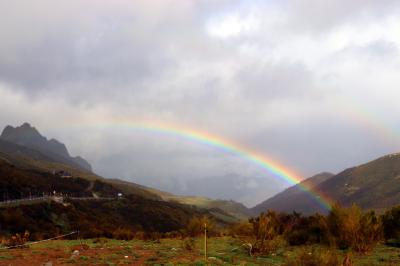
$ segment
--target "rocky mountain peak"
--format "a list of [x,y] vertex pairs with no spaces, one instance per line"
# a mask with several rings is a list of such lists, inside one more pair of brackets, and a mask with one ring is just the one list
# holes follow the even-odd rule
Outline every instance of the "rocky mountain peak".
[[34,127],[29,124],[30,123],[24,122],[21,126],[13,127],[9,125],[5,127],[0,137],[0,139],[17,144],[23,146],[37,150],[50,156],[55,155],[60,156],[67,159],[72,161],[80,167],[87,170],[91,171],[91,166],[87,161],[80,157],[71,157],[65,145],[59,141],[53,138],[49,140],[45,137],[41,135],[39,131]]

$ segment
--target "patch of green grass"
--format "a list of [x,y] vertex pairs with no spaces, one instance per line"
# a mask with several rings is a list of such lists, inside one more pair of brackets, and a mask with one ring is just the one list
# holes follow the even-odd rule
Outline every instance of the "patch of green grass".
[[10,260],[14,258],[15,257],[7,253],[3,253],[1,254],[0,255],[0,259],[5,260]]
[[369,254],[363,255],[359,254],[355,254],[354,257],[354,262],[358,262],[354,264],[359,265],[365,266],[368,265],[400,265],[400,248],[392,247],[383,245],[379,245]]
[[198,260],[194,262],[193,265],[196,266],[205,266],[206,264],[207,263],[203,260]]

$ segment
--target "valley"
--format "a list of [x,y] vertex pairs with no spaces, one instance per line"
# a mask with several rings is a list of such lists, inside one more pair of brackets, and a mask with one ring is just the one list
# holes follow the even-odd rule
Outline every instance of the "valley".
[[[399,213],[395,206],[399,204],[397,180],[400,173],[399,154],[388,155],[368,163],[342,171],[338,174],[324,173],[313,176],[250,209],[235,201],[217,200],[195,196],[180,196],[119,179],[109,179],[96,175],[91,169],[79,166],[35,144],[25,145],[24,139],[36,134],[41,141],[48,140],[35,129],[26,123],[14,129],[20,139],[13,142],[0,137],[0,215],[2,243],[0,258],[0,264],[25,265],[27,256],[38,263],[50,263],[54,265],[97,265],[108,264],[145,265],[298,265],[298,260],[309,260],[321,265],[339,265],[342,261],[351,260],[352,265],[385,265],[400,262],[396,246],[400,240],[395,236],[400,229],[395,220]],[[339,237],[343,233],[333,224],[350,223],[350,219],[356,219],[355,227],[349,230],[356,230],[366,245],[362,247]],[[324,209],[309,190],[317,191],[335,200],[332,204],[333,210]],[[207,225],[208,243],[207,263],[204,258],[204,225]],[[362,224],[368,221],[373,238],[363,240],[366,235]],[[259,228],[261,223],[276,229],[267,234]],[[332,245],[342,245],[347,248],[332,249]],[[15,245],[22,245],[22,249],[8,249]],[[8,128],[8,139],[15,139]],[[66,146],[56,141],[63,149],[68,154]],[[66,240],[57,239],[66,234]],[[374,211],[384,215],[376,216]]]

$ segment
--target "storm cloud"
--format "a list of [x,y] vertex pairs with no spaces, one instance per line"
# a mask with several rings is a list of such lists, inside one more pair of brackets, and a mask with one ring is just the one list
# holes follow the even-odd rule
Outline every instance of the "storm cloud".
[[[289,184],[241,157],[210,147],[172,136],[112,126],[114,120],[153,121],[176,124],[214,134],[264,154],[304,177],[324,171],[338,172],[343,169],[400,149],[398,114],[400,96],[399,85],[400,5],[397,1],[332,1],[301,0],[285,1],[192,1],[188,0],[132,1],[17,1],[0,2],[0,126],[20,124],[27,121],[34,125],[45,135],[65,142],[73,154],[82,155],[91,162],[96,172],[107,177],[117,177],[173,192],[239,200],[250,206],[278,192]],[[201,181],[213,184],[213,190],[205,191]],[[96,126],[100,121],[108,121],[109,126]],[[234,185],[224,186],[229,178]]]

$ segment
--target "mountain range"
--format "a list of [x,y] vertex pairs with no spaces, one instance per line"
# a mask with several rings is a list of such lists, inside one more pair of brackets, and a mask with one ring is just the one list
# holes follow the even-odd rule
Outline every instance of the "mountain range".
[[[155,201],[160,208],[164,206],[162,202],[181,208],[180,206],[191,206],[208,213],[221,221],[230,222],[256,215],[269,209],[285,212],[297,211],[304,214],[325,213],[329,211],[320,205],[315,197],[309,193],[305,193],[301,186],[305,185],[313,190],[319,191],[341,205],[348,206],[355,202],[364,209],[372,209],[380,211],[400,203],[400,154],[387,155],[367,163],[347,169],[337,174],[324,172],[303,180],[301,183],[286,189],[252,208],[248,208],[242,204],[231,200],[216,200],[201,196],[180,196],[119,179],[108,179],[95,174],[87,161],[79,156],[73,157],[69,154],[66,145],[55,139],[48,139],[40,134],[38,130],[29,124],[25,123],[17,127],[7,126],[3,131],[0,137],[0,180],[4,181],[3,188],[1,192],[4,198],[4,188],[7,188],[7,193],[14,191],[14,198],[18,198],[29,190],[38,192],[42,190],[49,191],[55,187],[60,188],[54,181],[57,180],[65,185],[62,189],[67,193],[76,193],[88,196],[103,195],[107,191],[114,194],[120,192],[124,194],[142,198],[149,207]],[[62,179],[51,179],[57,170],[62,170],[71,174],[75,180],[87,180],[82,182],[89,182],[86,189],[73,189],[76,185]],[[27,179],[23,176],[31,176],[33,172],[44,178],[39,189],[32,176]],[[21,174],[14,174],[13,180],[8,178],[12,172]],[[46,181],[50,185],[45,185]]]
[[[36,171],[43,173],[53,173],[61,170],[69,173],[73,176],[82,178],[91,182],[99,182],[110,185],[117,190],[122,192],[127,195],[134,195],[147,199],[168,202],[193,206],[206,210],[226,221],[232,221],[249,217],[251,213],[243,204],[233,201],[215,200],[204,197],[179,196],[130,182],[117,179],[110,179],[102,177],[94,173],[89,163],[84,159],[80,157],[71,157],[65,144],[55,139],[48,139],[40,134],[39,131],[28,123],[25,123],[18,127],[6,126],[3,131],[0,137],[0,158],[21,170]],[[5,176],[0,176],[1,179]]]

